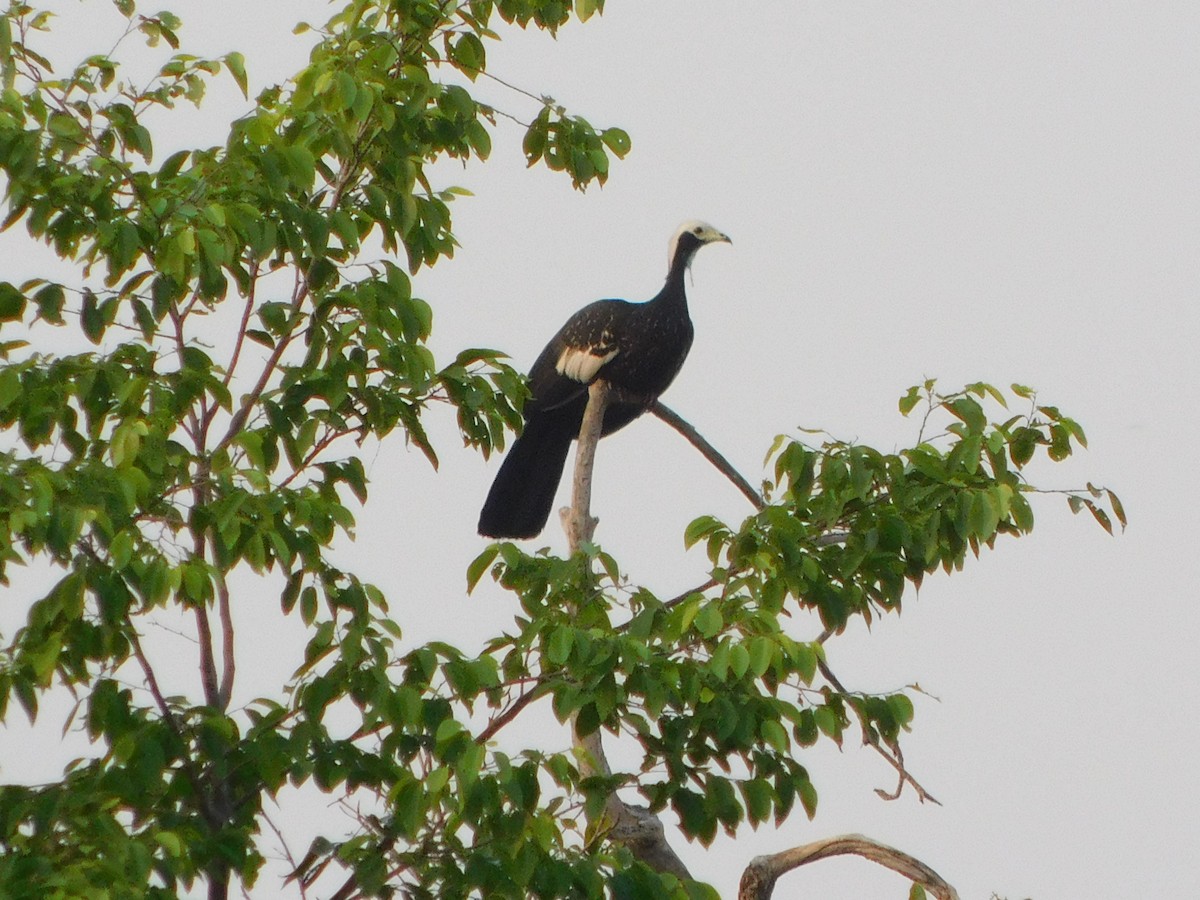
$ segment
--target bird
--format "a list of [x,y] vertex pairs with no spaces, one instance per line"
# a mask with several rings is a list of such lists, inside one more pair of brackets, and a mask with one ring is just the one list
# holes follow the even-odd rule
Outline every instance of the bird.
[[688,311],[684,280],[698,249],[714,242],[733,243],[728,236],[705,222],[689,219],[670,238],[668,253],[669,267],[665,283],[657,295],[644,303],[613,299],[596,300],[571,316],[538,356],[528,375],[529,397],[523,408],[524,426],[505,457],[489,491],[477,525],[481,536],[499,539],[535,538],[546,525],[572,440],[578,435],[588,400],[588,387],[594,380],[605,379],[610,391],[601,431],[603,437],[624,427],[648,410],[678,375],[693,342],[694,330]]

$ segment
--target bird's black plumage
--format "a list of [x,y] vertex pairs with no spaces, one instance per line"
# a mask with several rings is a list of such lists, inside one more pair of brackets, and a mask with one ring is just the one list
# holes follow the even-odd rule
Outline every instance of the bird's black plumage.
[[693,327],[688,312],[683,278],[697,249],[707,243],[730,240],[711,226],[695,221],[685,223],[671,240],[669,273],[662,289],[654,298],[641,304],[613,299],[595,301],[572,316],[539,355],[531,370],[528,381],[531,395],[524,408],[525,426],[500,467],[481,512],[478,528],[481,535],[498,538],[525,538],[537,536],[546,524],[572,440],[578,436],[588,397],[587,386],[598,377],[608,382],[611,391],[602,429],[604,436],[620,429],[647,410],[674,379],[688,354],[693,338]]

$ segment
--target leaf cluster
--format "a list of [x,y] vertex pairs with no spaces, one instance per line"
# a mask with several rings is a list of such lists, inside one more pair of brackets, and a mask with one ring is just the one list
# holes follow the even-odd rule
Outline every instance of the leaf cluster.
[[[0,892],[169,896],[199,880],[253,884],[263,863],[264,802],[290,786],[374,797],[380,813],[330,851],[364,895],[391,892],[398,865],[417,894],[523,896],[597,893],[598,852],[614,872],[629,869],[629,858],[568,841],[540,800],[538,760],[486,755],[459,719],[478,693],[499,696],[492,668],[447,647],[396,650],[400,632],[379,590],[330,565],[331,546],[354,528],[354,507],[368,497],[362,446],[398,430],[436,466],[437,454],[423,424],[431,409],[448,404],[467,444],[490,452],[519,421],[524,383],[495,350],[467,349],[440,363],[428,347],[435,305],[414,293],[414,273],[454,254],[450,203],[466,191],[433,183],[432,162],[489,156],[496,112],[439,70],[480,77],[500,21],[554,31],[572,16],[572,3],[519,0],[454,4],[417,0],[345,3],[321,27],[308,65],[293,80],[263,89],[220,146],[186,146],[159,158],[157,128],[182,100],[199,106],[214,78],[227,76],[248,95],[247,59],[237,51],[210,59],[186,52],[179,16],[141,13],[133,0],[118,0],[127,28],[114,44],[59,72],[49,55],[54,17],[25,3],[10,4],[0,17],[0,166],[4,188],[1,228],[20,226],[74,267],[76,278],[0,279],[0,578],[12,564],[51,563],[59,572],[0,652],[0,718],[14,696],[32,720],[44,693],[64,685],[78,698],[74,714],[99,752],[44,788],[5,787],[0,835]],[[277,695],[234,709],[236,610],[262,598],[230,591],[231,575],[250,570],[309,631],[294,680]],[[167,697],[155,676],[165,660],[147,632],[165,609],[189,622],[200,657],[192,692]],[[587,164],[560,165],[579,187],[607,175],[606,147],[623,154],[629,142],[571,117],[572,131],[556,147],[588,146]],[[121,59],[138,37],[159,66],[148,83],[124,78]],[[350,736],[326,724],[329,709],[358,711],[361,726]],[[47,329],[76,353],[45,353]],[[602,5],[587,1],[577,11],[585,19]]]

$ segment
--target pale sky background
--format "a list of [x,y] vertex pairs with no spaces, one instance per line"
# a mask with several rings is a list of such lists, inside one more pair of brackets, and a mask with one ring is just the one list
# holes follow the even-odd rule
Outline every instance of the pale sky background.
[[[1064,466],[1039,466],[1034,477],[1047,488],[1104,484],[1121,494],[1132,525],[1114,539],[1055,497],[1040,498],[1033,535],[1005,541],[954,578],[934,577],[893,616],[829,642],[829,663],[850,688],[877,692],[920,683],[914,732],[903,743],[909,769],[945,806],[880,801],[873,789],[894,787],[891,771],[870,750],[823,748],[803,756],[822,798],[817,816],[718,840],[709,850],[672,839],[694,873],[731,897],[748,858],[842,832],[861,832],[921,857],[970,899],[1200,897],[1195,647],[1200,617],[1195,528],[1200,264],[1200,7],[1193,3],[636,3],[611,0],[604,16],[549,37],[505,29],[503,43],[489,46],[489,71],[601,125],[624,126],[634,145],[605,188],[574,194],[563,176],[524,166],[518,127],[501,119],[487,165],[437,167],[438,179],[476,193],[453,206],[460,252],[415,283],[435,309],[434,350],[445,360],[465,345],[501,348],[525,368],[569,313],[597,297],[650,298],[665,276],[667,239],[682,218],[708,219],[735,242],[700,251],[688,292],[698,335],[685,368],[665,398],[755,482],[772,437],[803,425],[892,450],[912,440],[918,423],[899,417],[895,402],[908,386],[935,375],[947,389],[975,380],[1027,383],[1086,427],[1091,449]],[[443,462],[438,474],[396,434],[368,460],[373,494],[339,562],[384,588],[411,642],[440,638],[472,645],[512,622],[515,598],[489,586],[464,596],[464,567],[486,546],[473,527],[495,465],[460,447],[450,415],[435,411],[429,425]],[[594,500],[601,542],[633,580],[669,596],[705,580],[702,551],[683,552],[682,528],[701,512],[740,521],[746,501],[668,428],[649,418],[601,444]],[[302,66],[308,38],[290,36],[292,21],[325,19],[323,3],[175,3],[185,20],[183,49],[204,54],[244,50],[254,85],[277,81]],[[812,864],[782,881],[775,896],[904,898],[908,882],[863,860]],[[250,607],[238,610],[242,698],[265,692],[296,664],[278,649],[299,632]],[[219,92],[178,143],[222,141],[223,123],[246,109],[239,95]],[[28,735],[15,719],[0,743],[0,772],[13,779],[29,759]],[[24,277],[37,261],[11,233],[0,242],[0,278]],[[536,103],[483,81],[478,96],[528,120]],[[567,736],[543,715],[545,746],[563,746]],[[3,629],[28,602],[14,587]],[[554,527],[529,546],[566,547]],[[798,619],[794,636],[813,637],[819,627]]]

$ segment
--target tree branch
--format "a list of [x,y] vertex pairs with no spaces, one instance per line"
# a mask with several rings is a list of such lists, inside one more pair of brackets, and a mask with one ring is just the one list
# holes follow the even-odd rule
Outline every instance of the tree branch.
[[603,420],[609,397],[609,387],[606,381],[597,379],[589,386],[589,398],[581,425],[576,454],[571,507],[563,510],[561,514],[570,552],[577,552],[581,543],[592,539],[597,521],[590,514],[591,489],[596,447],[601,435]]
[[285,331],[279,338],[264,364],[254,385],[248,393],[243,396],[241,404],[231,418],[225,434],[218,442],[212,453],[218,452],[234,440],[241,431],[259,399],[265,391],[282,358],[283,354],[297,335],[296,329],[300,321],[303,304],[308,295],[309,284],[307,275],[297,271],[292,299],[288,309]]
[[[624,846],[638,859],[655,870],[691,880],[692,876],[667,842],[662,822],[646,807],[627,804],[613,790],[606,799],[600,829],[611,840]],[[600,437],[609,388],[604,380],[596,380],[589,386],[589,398],[579,435],[571,507],[560,512],[572,554],[578,550],[580,543],[591,540],[596,523],[590,512],[590,496],[596,446]],[[573,715],[571,724],[575,746],[580,757],[581,775],[609,777],[611,773],[599,730],[583,736],[576,729],[576,719]]]
[[763,499],[744,477],[689,423],[658,400],[649,409],[655,415],[686,438],[713,465],[723,474],[743,493],[756,509],[762,509],[764,505]]
[[205,703],[214,709],[221,709],[219,682],[215,663],[213,637],[207,609],[201,601],[193,608],[197,625],[202,681]]
[[[312,289],[308,271],[300,268],[297,261],[297,270],[292,299],[289,305],[284,333],[278,339],[250,392],[244,395],[240,406],[232,416],[227,430],[214,449],[214,454],[228,445],[241,432],[251,412],[255,408],[279,366],[284,352],[298,335],[297,328],[302,318],[302,308]],[[363,141],[368,129],[368,122],[364,121],[360,127],[350,160],[344,160],[328,204],[322,211],[329,215],[338,208],[360,172],[365,152]],[[247,313],[252,307],[254,297],[248,296]]]
[[851,834],[828,838],[778,853],[754,858],[744,870],[739,887],[738,900],[770,900],[776,881],[784,874],[805,864],[838,855],[857,855],[891,869],[927,889],[939,900],[960,900],[957,891],[926,864],[908,854],[862,835]]
[[204,787],[204,780],[195,767],[194,760],[188,754],[188,742],[176,717],[159,686],[156,676],[143,649],[136,628],[127,616],[128,636],[134,656],[143,672],[147,686],[165,723],[179,743],[181,766],[194,792],[198,811],[207,824],[216,832],[223,824],[220,816],[212,807]]
[[229,386],[238,365],[252,314],[254,309],[259,268],[259,262],[251,260],[250,265],[250,280],[245,296],[245,302],[240,323],[236,335],[234,347],[222,381],[225,386]]
[[234,628],[232,619],[230,595],[224,572],[217,570],[216,583],[218,599],[218,609],[222,632],[222,669],[218,692],[219,709],[224,712],[228,709],[231,699],[236,668],[234,638]]
[[475,739],[477,743],[483,744],[490,740],[504,727],[510,722],[530,703],[544,695],[537,690],[541,686],[540,682],[532,688],[518,696],[506,709],[491,720]]
[[[897,771],[900,780],[895,792],[890,794],[877,788],[876,793],[885,800],[893,800],[898,798],[905,783],[912,786],[921,802],[931,802],[941,807],[942,803],[932,795],[909,773],[904,764],[902,754],[898,745],[888,748],[884,747],[877,734],[870,732],[864,725],[861,730],[863,741],[870,746]],[[836,691],[844,695],[850,693],[831,670],[826,661],[818,658],[817,666],[822,675]],[[827,628],[817,640],[823,644],[832,633]]]

